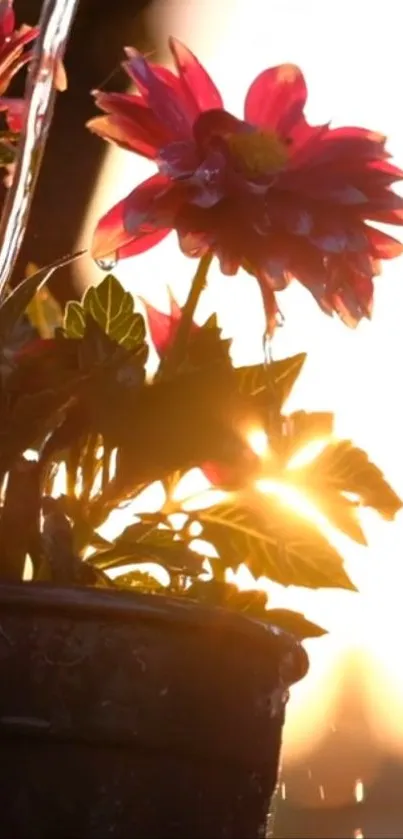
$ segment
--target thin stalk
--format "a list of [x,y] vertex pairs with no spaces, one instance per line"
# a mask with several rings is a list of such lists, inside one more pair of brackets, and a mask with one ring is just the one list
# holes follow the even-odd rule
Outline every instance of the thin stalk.
[[213,253],[207,252],[200,260],[196,273],[193,280],[188,297],[182,311],[182,315],[178,325],[172,345],[166,357],[161,364],[159,372],[159,378],[162,374],[165,377],[174,373],[185,357],[190,333],[196,308],[201,294],[206,285],[208,271],[211,264]]

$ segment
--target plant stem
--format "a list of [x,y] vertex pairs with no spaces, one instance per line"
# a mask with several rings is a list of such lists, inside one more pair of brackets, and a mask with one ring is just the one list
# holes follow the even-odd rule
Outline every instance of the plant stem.
[[26,87],[26,114],[17,154],[16,167],[12,185],[6,199],[0,224],[0,301],[5,295],[7,286],[16,262],[25,232],[32,200],[43,154],[52,119],[55,96],[55,79],[63,56],[74,14],[78,6],[79,0],[44,0],[39,23],[40,30],[36,43]]
[[213,254],[209,251],[201,258],[189,292],[188,297],[182,311],[182,315],[178,325],[172,345],[166,357],[161,363],[158,373],[160,378],[161,375],[166,376],[174,373],[185,357],[189,337],[193,321],[193,317],[201,294],[206,285],[207,275],[212,260]]

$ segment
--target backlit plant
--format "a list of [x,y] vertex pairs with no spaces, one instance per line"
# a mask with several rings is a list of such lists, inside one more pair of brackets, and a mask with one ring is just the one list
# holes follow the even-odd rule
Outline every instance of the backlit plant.
[[[22,580],[29,556],[33,580],[62,585],[105,586],[186,598],[231,609],[265,620],[304,637],[323,632],[302,616],[285,610],[267,610],[267,595],[256,591],[240,592],[227,575],[246,564],[254,578],[265,577],[283,586],[354,588],[338,552],[323,533],[322,519],[361,544],[366,544],[358,513],[365,506],[391,521],[403,505],[378,468],[352,442],[334,437],[332,414],[300,411],[288,415],[284,406],[304,364],[304,355],[235,368],[215,315],[198,327],[192,319],[213,258],[218,257],[223,273],[234,274],[242,267],[260,284],[269,337],[278,324],[278,296],[294,277],[306,286],[327,314],[337,313],[351,326],[371,314],[374,275],[379,273],[379,260],[399,254],[402,245],[373,226],[373,222],[402,223],[403,200],[389,188],[402,174],[388,159],[384,137],[363,129],[308,125],[303,114],[307,91],[301,72],[291,64],[265,71],[253,83],[246,98],[244,121],[227,114],[215,85],[193,55],[177,41],[171,42],[177,73],[150,64],[132,49],[124,64],[137,88],[134,94],[96,93],[96,102],[106,113],[90,122],[91,131],[156,161],[159,171],[101,219],[94,234],[91,251],[100,264],[132,256],[157,244],[171,230],[176,229],[183,252],[200,260],[187,302],[181,309],[172,297],[170,315],[163,314],[125,290],[110,272],[97,287],[88,287],[81,302],[69,301],[63,313],[43,288],[53,268],[30,273],[0,306],[0,481],[3,487],[0,526],[0,579],[13,583]],[[157,513],[141,513],[111,542],[97,532],[112,511],[137,497],[153,482],[162,482],[165,501]],[[199,468],[211,482],[201,509],[178,500],[177,485],[192,468]],[[317,509],[315,521],[284,505],[279,487],[303,496]],[[251,429],[260,429],[268,439],[267,453],[262,458],[253,452],[249,440]],[[207,559],[193,549],[195,534],[213,546],[218,556]],[[1,3],[0,36],[11,32],[10,3]],[[151,342],[160,357],[157,370],[151,378],[145,369]],[[319,438],[323,443],[320,452],[302,462],[295,456]],[[55,498],[55,478],[63,466],[66,473],[66,490]]]

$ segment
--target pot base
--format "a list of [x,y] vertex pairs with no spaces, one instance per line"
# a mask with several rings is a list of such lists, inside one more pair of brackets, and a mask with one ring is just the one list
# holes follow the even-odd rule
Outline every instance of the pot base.
[[287,685],[306,672],[306,656],[295,640],[275,630],[223,610],[206,609],[175,599],[87,589],[62,589],[36,584],[0,587],[0,736],[2,757],[0,771],[0,835],[20,839],[104,839],[108,837],[123,839],[257,839],[265,834],[266,818],[276,780]]

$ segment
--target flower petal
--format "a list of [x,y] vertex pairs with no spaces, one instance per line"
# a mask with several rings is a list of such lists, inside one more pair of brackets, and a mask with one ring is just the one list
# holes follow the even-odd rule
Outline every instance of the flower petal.
[[360,322],[364,318],[370,319],[372,313],[373,303],[374,287],[372,277],[355,274],[353,270],[349,272],[344,268],[342,271],[342,281],[336,286],[334,290],[329,290],[327,294],[327,300],[333,311],[335,311],[345,325],[351,328],[355,328]]
[[9,130],[17,134],[22,131],[25,112],[26,107],[26,103],[24,99],[9,98],[5,97],[0,97],[0,111],[5,111],[7,123]]
[[0,46],[0,92],[4,93],[13,76],[17,73],[20,68],[29,61],[31,57],[30,53],[23,53],[24,47],[35,39],[39,33],[38,27],[22,26],[19,30],[15,30]]
[[110,257],[123,258],[145,251],[164,238],[169,232],[171,228],[159,224],[155,212],[155,203],[160,194],[167,189],[169,182],[160,175],[154,175],[138,187],[128,196],[112,208],[99,222],[94,233],[91,251],[93,258],[97,260],[105,259]]
[[158,158],[158,164],[161,172],[166,176],[175,179],[180,179],[192,175],[199,165],[200,159],[194,141],[182,140],[184,141],[175,141],[159,149]]
[[5,40],[13,33],[15,26],[15,15],[12,6],[12,0],[0,0],[0,40],[1,42]]
[[286,135],[300,121],[307,98],[307,88],[303,75],[298,67],[292,64],[283,64],[262,72],[254,81],[248,91],[245,102],[245,117],[246,121],[255,125],[279,131],[282,135]]
[[151,142],[143,136],[141,131],[134,132],[132,123],[122,117],[118,117],[114,115],[103,115],[105,116],[96,117],[87,122],[86,126],[92,133],[96,134],[108,142],[114,143],[122,148],[136,153],[149,159],[155,159],[159,146]]
[[165,83],[152,68],[143,56],[135,49],[127,48],[126,53],[129,60],[124,65],[125,69],[137,84],[144,102],[172,133],[173,138],[182,139],[190,135],[192,128],[192,120],[186,112],[178,97],[169,84]]
[[[177,327],[182,316],[182,311],[168,287],[170,311],[168,315],[155,308],[141,297],[139,297],[146,310],[148,325],[152,341],[160,357],[166,353],[170,346],[175,335]],[[196,323],[192,322],[191,329],[191,336],[200,331],[200,327]]]
[[162,312],[155,308],[141,297],[140,299],[146,309],[147,321],[151,338],[156,350],[160,356],[164,355],[171,343],[175,333],[175,330],[181,316],[181,310],[169,290],[170,304],[170,313],[168,314]]
[[363,128],[353,127],[344,127],[324,130],[318,140],[304,145],[297,150],[290,163],[291,168],[298,168],[303,165],[319,168],[331,162],[333,172],[336,166],[344,168],[349,162],[354,170],[364,165],[366,161],[383,159],[389,156],[385,148],[385,137],[381,135]]
[[161,65],[153,65],[153,71],[158,78],[171,90],[180,105],[181,108],[186,115],[190,124],[194,122],[199,114],[199,110],[195,100],[191,92],[181,78],[167,68]]
[[403,244],[394,238],[380,230],[366,225],[366,232],[369,242],[371,250],[371,254],[378,259],[388,259],[396,257],[403,253]]
[[220,94],[210,76],[190,50],[176,38],[170,37],[169,44],[179,75],[194,100],[199,111],[205,111],[223,108],[223,102]]
[[97,106],[107,113],[107,117],[98,117],[89,121],[86,126],[94,133],[125,148],[152,159],[154,159],[159,148],[172,140],[172,134],[158,119],[148,107],[144,105],[139,97],[128,94],[106,94],[95,90],[94,95]]

